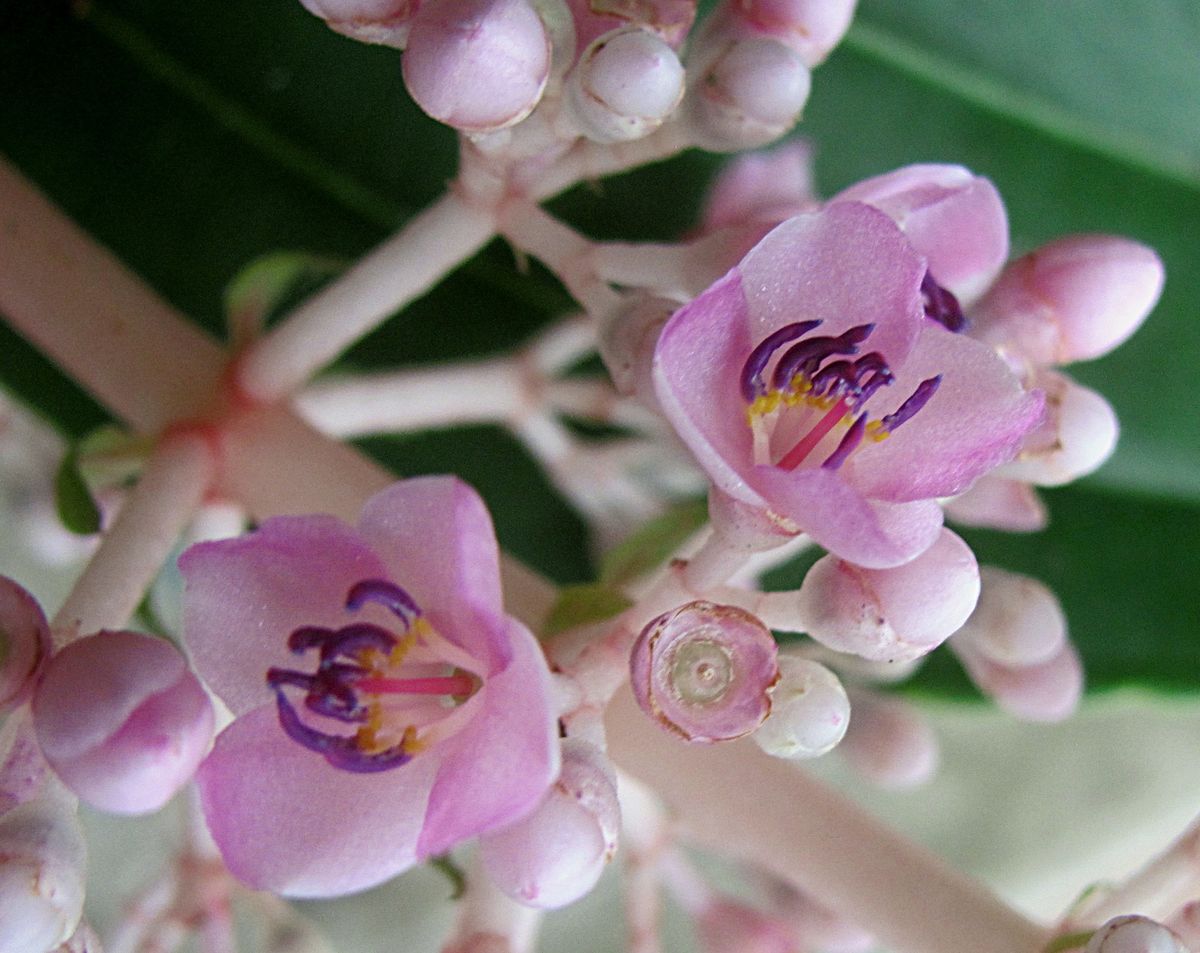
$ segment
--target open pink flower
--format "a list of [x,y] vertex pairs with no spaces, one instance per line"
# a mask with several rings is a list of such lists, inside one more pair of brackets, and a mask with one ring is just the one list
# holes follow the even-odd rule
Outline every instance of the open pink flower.
[[655,387],[661,406],[718,491],[738,505],[794,532],[804,531],[839,557],[872,569],[902,564],[934,542],[943,517],[935,499],[962,492],[984,473],[1010,458],[1042,414],[1042,395],[1027,392],[994,350],[927,318],[927,263],[888,215],[864,204],[845,200],[818,213],[793,217],[769,233],[731,272],[674,315],[662,332],[655,355]]
[[184,631],[197,668],[238,717],[220,736],[198,775],[206,819],[229,868],[249,885],[293,896],[331,896],[370,887],[474,835],[517,820],[533,810],[558,773],[559,756],[546,662],[534,637],[502,609],[497,545],[489,515],[475,491],[451,477],[403,480],[367,501],[357,531],[329,516],[278,517],[244,538],[194,545],[179,561],[185,578]]

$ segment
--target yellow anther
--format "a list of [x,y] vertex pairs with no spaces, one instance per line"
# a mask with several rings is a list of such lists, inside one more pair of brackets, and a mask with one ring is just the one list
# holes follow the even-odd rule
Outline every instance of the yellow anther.
[[410,725],[405,728],[401,743],[403,749],[406,754],[413,755],[420,753],[428,747],[427,743],[418,737],[416,726]]
[[890,436],[890,431],[882,427],[881,422],[877,420],[873,420],[867,424],[865,434],[868,438],[875,442],[880,442]]
[[429,622],[422,616],[414,620],[405,639],[410,640],[409,645],[415,644],[417,640],[426,637],[432,633],[432,628]]
[[[391,650],[388,657],[388,663],[392,666],[399,666],[403,661],[406,655],[416,643],[416,633],[411,630],[403,636]],[[416,620],[420,622],[424,620]]]

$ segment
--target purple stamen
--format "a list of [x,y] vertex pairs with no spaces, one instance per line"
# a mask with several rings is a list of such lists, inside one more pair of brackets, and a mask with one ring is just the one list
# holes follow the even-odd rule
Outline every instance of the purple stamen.
[[834,337],[824,336],[803,341],[792,347],[782,356],[775,369],[772,380],[773,386],[782,389],[788,387],[797,374],[811,378],[825,358],[835,355],[851,356],[857,354],[859,345],[867,339],[875,328],[875,324],[865,324],[850,328],[842,334]]
[[815,397],[832,397],[853,396],[858,387],[853,377],[854,365],[851,361],[840,360],[828,363],[812,378],[811,395]]
[[406,627],[411,624],[411,620],[421,615],[418,605],[404,589],[388,581],[376,579],[368,579],[356,583],[350,590],[346,598],[346,608],[351,611],[356,611],[369,602],[375,602],[381,604],[404,622]]
[[359,622],[348,625],[331,634],[322,646],[320,667],[323,671],[331,661],[339,656],[353,656],[354,653],[372,649],[387,653],[398,643],[394,635],[381,627],[370,623]]
[[334,630],[328,628],[313,626],[304,626],[295,630],[289,635],[287,643],[289,650],[295,654],[302,655],[310,649],[319,646],[324,645],[327,640],[334,635]]
[[887,415],[880,420],[880,428],[882,432],[892,432],[920,411],[938,390],[942,379],[941,374],[921,382],[911,395],[891,414]]
[[866,413],[858,416],[843,436],[837,447],[822,464],[823,469],[837,470],[861,443],[866,430]]
[[355,737],[328,734],[315,730],[304,723],[281,690],[276,690],[276,696],[279,721],[285,733],[294,741],[306,748],[322,755],[332,767],[359,773],[371,773],[390,769],[407,763],[413,757],[405,751],[403,743],[373,754],[366,753],[358,746]]
[[741,391],[748,404],[767,392],[766,384],[763,375],[767,365],[774,354],[784,345],[803,336],[821,324],[818,319],[786,325],[768,336],[754,348],[744,365],[741,374]]
[[924,301],[925,316],[941,324],[952,332],[961,332],[966,326],[966,318],[955,295],[934,280],[931,274],[927,269],[920,288]]

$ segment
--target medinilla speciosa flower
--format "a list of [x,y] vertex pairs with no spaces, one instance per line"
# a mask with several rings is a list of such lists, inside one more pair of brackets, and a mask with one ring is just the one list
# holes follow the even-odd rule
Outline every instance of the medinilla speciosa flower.
[[453,477],[427,477],[400,482],[367,501],[357,530],[330,516],[276,517],[243,538],[195,545],[179,561],[185,579],[184,633],[198,670],[238,717],[220,736],[197,776],[207,823],[230,870],[249,885],[293,896],[328,896],[367,888],[478,834],[518,820],[532,811],[559,774],[559,748],[547,663],[532,633],[502,610],[498,549],[489,514],[475,491]]
[[870,569],[906,563],[935,542],[943,518],[937,499],[962,492],[984,473],[1010,459],[1044,413],[1041,393],[1028,391],[994,349],[957,332],[929,310],[929,264],[890,217],[863,203],[846,201],[789,219],[770,232],[731,271],[672,317],[659,338],[654,360],[655,388],[661,407],[708,476],[727,514],[789,535],[804,532],[835,555]]

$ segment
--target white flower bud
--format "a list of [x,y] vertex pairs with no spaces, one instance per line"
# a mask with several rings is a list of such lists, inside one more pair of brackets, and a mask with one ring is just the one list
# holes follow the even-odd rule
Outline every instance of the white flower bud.
[[856,771],[868,780],[884,788],[897,789],[912,788],[926,782],[936,770],[940,758],[936,736],[921,714],[908,702],[861,689],[852,689],[848,692],[851,702],[851,721],[845,737],[838,749]]
[[1066,619],[1058,600],[1048,587],[1035,579],[990,566],[980,568],[981,592],[977,606],[968,621],[954,637],[954,644],[960,646],[967,641],[983,657],[998,664],[1017,667],[1037,664],[1048,661],[1059,653],[1066,640]]
[[1160,924],[1143,916],[1135,915],[1118,916],[1107,922],[1090,938],[1084,953],[1189,953],[1172,932]]
[[777,757],[798,759],[815,757],[825,754],[841,741],[846,732],[850,717],[850,703],[845,690],[836,675],[820,663],[797,656],[781,654],[778,658],[780,680],[771,691],[771,711],[767,718],[751,736],[763,751]]

